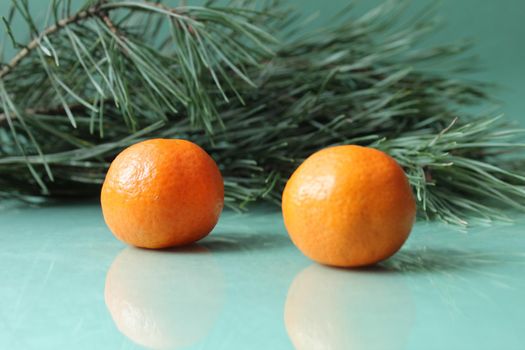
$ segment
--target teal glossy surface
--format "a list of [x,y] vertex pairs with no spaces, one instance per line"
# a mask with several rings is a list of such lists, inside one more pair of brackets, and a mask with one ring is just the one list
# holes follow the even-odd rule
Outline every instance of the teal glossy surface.
[[198,244],[182,250],[150,251],[126,247],[112,236],[104,224],[98,205],[71,205],[38,208],[3,206],[0,210],[0,349],[229,349],[304,349],[414,349],[493,349],[520,350],[525,342],[525,217],[519,217],[514,225],[495,224],[489,227],[478,227],[462,233],[436,223],[417,223],[409,242],[395,257],[376,267],[358,270],[333,269],[313,264],[294,248],[286,235],[279,212],[264,207],[243,215],[225,211],[213,233]]

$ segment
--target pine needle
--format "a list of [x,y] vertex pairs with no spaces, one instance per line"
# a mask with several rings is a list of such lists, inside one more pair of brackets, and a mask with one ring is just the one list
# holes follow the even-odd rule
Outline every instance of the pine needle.
[[[151,137],[187,138],[203,146],[217,161],[225,178],[226,204],[240,210],[252,201],[263,200],[278,203],[287,178],[306,156],[326,146],[352,143],[376,147],[389,153],[403,165],[417,198],[421,216],[464,226],[476,219],[485,221],[506,219],[500,208],[507,207],[525,211],[524,131],[506,125],[499,117],[468,114],[469,107],[490,103],[488,85],[461,79],[456,73],[472,66],[468,53],[469,43],[462,42],[421,50],[417,44],[436,27],[431,7],[413,21],[402,21],[407,1],[388,1],[363,15],[341,14],[330,26],[305,34],[300,15],[281,1],[233,1],[228,5],[212,0],[201,6],[170,7],[162,2],[90,0],[75,10],[68,1],[51,1],[49,14],[51,25],[37,23],[23,0],[3,20],[5,28],[3,42],[20,50],[11,60],[0,66],[0,197],[14,198],[97,195],[110,162],[125,146]],[[24,21],[32,38],[27,42],[16,36],[10,25],[15,17]]]

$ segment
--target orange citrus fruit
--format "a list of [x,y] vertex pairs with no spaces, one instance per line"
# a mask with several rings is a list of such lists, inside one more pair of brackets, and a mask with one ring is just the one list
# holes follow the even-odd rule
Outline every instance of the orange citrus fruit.
[[350,145],[326,148],[315,153],[305,160],[291,176],[283,192],[282,207],[285,226],[294,244],[308,257],[322,264],[343,267],[370,265],[390,257],[401,247],[408,237],[415,219],[416,205],[410,186],[403,170],[396,161],[385,153],[372,148]]
[[111,164],[102,188],[101,203],[105,221],[115,236],[126,243],[139,247],[156,249],[182,245],[194,242],[208,235],[216,224],[224,205],[224,186],[221,174],[214,160],[199,146],[189,141],[177,139],[151,139],[131,146],[120,153]]

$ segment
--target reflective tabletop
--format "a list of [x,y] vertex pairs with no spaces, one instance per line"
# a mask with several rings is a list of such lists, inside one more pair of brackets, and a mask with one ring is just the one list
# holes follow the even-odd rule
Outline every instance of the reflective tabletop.
[[279,211],[275,208],[257,207],[248,213],[224,212],[218,225],[211,235],[197,244],[181,249],[153,251],[128,247],[114,238],[105,225],[98,204],[66,204],[34,207],[4,202],[0,207],[0,349],[304,349],[308,350],[341,349],[393,350],[402,349],[525,350],[525,216],[517,216],[514,224],[495,223],[489,226],[477,226],[464,232],[439,223],[418,222],[408,242],[398,254],[377,266],[355,270],[336,269],[318,265],[305,258],[288,240]]

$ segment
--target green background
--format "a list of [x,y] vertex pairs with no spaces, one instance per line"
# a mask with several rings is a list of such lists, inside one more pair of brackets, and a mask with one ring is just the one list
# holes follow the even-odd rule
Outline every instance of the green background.
[[[501,110],[511,119],[518,120],[525,126],[525,24],[524,20],[525,10],[525,0],[441,0],[438,10],[438,14],[443,23],[442,29],[429,39],[428,43],[443,43],[454,42],[465,38],[473,40],[476,45],[472,51],[479,57],[479,66],[483,69],[472,78],[474,78],[497,84],[500,87],[493,91],[493,96],[499,101]],[[293,4],[305,14],[318,13],[318,18],[310,23],[311,27],[323,25],[330,16],[339,12],[350,1],[336,0],[319,1],[315,0],[289,0]],[[30,0],[34,14],[40,13],[43,18],[49,2],[44,0]],[[413,2],[408,12],[413,13],[419,8],[435,2],[435,0],[418,0]],[[358,11],[363,11],[383,1],[377,0],[358,1]],[[0,15],[6,15],[9,1],[2,0],[0,4]],[[16,24],[16,32],[24,32],[22,24]],[[14,50],[7,49],[7,56],[12,55]],[[78,0],[74,3],[83,3]]]
[[[464,39],[472,40],[475,45],[472,51],[479,60],[480,72],[471,77],[496,84],[498,88],[494,89],[493,96],[498,100],[501,109],[510,119],[518,120],[525,126],[525,0],[418,0],[412,2],[409,12],[414,13],[422,7],[434,3],[438,3],[438,17],[442,23],[441,29],[429,38],[428,43],[449,43]],[[321,2],[316,0],[295,0],[294,2],[310,12],[319,11],[321,15],[316,25],[320,24],[332,14],[336,13],[349,1],[331,0]],[[369,8],[384,1],[368,0],[366,1],[357,1],[362,7]]]

